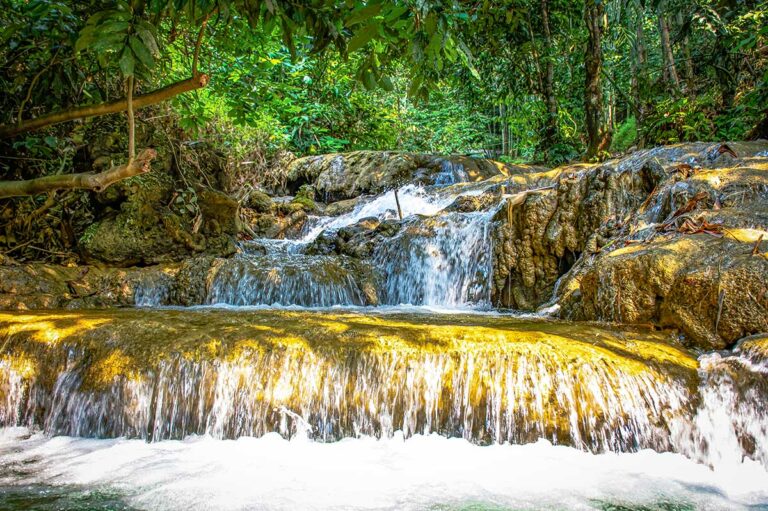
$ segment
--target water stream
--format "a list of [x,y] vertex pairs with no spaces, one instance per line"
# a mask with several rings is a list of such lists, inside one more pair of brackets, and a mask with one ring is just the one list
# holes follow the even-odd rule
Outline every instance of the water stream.
[[746,342],[734,353],[693,356],[661,334],[625,333],[596,327],[486,314],[462,315],[395,312],[199,309],[191,310],[3,314],[1,320],[10,327],[13,357],[0,361],[0,422],[7,427],[0,435],[0,493],[28,500],[29,492],[56,495],[56,501],[83,498],[84,487],[97,502],[143,509],[230,509],[349,508],[388,509],[614,509],[619,505],[647,509],[758,509],[768,501],[768,430],[765,419],[768,348],[762,339]]
[[[365,219],[394,220],[398,217],[394,190],[361,201],[350,211],[338,216],[311,216],[299,238],[283,240],[259,240],[243,245],[241,254],[217,270],[206,299],[207,304],[248,305],[272,305],[318,307],[363,305],[367,303],[361,278],[372,281],[371,287],[378,290],[376,302],[382,305],[410,304],[461,308],[488,307],[490,303],[490,220],[493,212],[467,213],[443,213],[444,209],[462,195],[478,195],[491,185],[439,186],[426,187],[409,184],[398,189],[398,197],[405,222],[402,231],[387,241],[378,244],[369,269],[342,256],[307,254],[310,245],[322,234],[332,233]],[[142,290],[142,296],[162,296],[157,292]]]
[[[254,240],[211,273],[204,307],[157,308],[164,298],[163,289],[141,289],[141,309],[0,313],[0,509],[264,509],[497,510],[501,509],[692,510],[768,509],[768,339],[747,339],[732,352],[692,354],[666,333],[572,324],[490,311],[490,232],[494,209],[465,213],[445,210],[461,195],[481,195],[489,183],[429,187],[406,185],[397,191],[404,218],[400,230],[375,247],[369,261],[309,250],[318,237],[371,218],[382,221],[397,219],[394,191],[361,200],[345,215],[312,217],[297,240]],[[460,170],[449,168],[443,186],[463,179]],[[380,307],[369,307],[372,286]]]

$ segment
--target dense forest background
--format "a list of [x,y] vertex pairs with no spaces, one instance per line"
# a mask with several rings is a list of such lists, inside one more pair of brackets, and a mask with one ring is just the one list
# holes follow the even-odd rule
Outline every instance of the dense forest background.
[[[588,150],[588,103],[599,101],[598,128],[604,137],[591,157],[648,145],[707,139],[737,139],[765,135],[764,117],[768,102],[768,3],[745,0],[566,0],[532,0],[461,2],[349,2],[236,2],[226,5],[215,2],[4,0],[0,15],[0,77],[2,122],[7,125],[56,110],[111,100],[124,95],[124,76],[137,72],[136,94],[188,77],[195,53],[210,81],[204,88],[172,98],[167,105],[138,114],[139,122],[169,116],[185,139],[220,145],[243,157],[257,147],[269,154],[285,149],[300,154],[366,149],[469,153],[482,152],[503,160],[544,160],[555,163],[580,157]],[[53,167],[67,166],[79,141],[71,125],[12,138],[13,149]],[[316,9],[340,9],[334,19],[340,32],[347,31],[343,51],[317,51],[330,42],[319,37],[310,12],[295,14],[289,8],[303,3]],[[259,10],[283,9],[284,18],[253,16]],[[125,123],[125,116],[96,122]],[[94,12],[115,12],[100,20]],[[11,165],[6,159],[0,164],[6,173]]]

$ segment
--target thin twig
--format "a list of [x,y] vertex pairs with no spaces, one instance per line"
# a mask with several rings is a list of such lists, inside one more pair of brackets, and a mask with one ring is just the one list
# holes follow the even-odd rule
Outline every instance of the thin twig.
[[38,80],[42,75],[45,72],[52,66],[56,59],[62,47],[59,47],[54,54],[49,63],[34,76],[32,82],[31,82],[26,95],[19,108],[19,111],[17,115],[17,123],[21,126],[23,112],[26,105],[31,98],[32,92]]
[[1,253],[0,254],[5,255],[31,244],[34,240],[30,240],[26,242],[18,245],[14,247]]
[[202,21],[198,34],[196,42],[193,56],[192,69],[192,75],[193,77],[197,75],[200,49],[205,29],[207,25],[208,20],[211,13],[208,13]]

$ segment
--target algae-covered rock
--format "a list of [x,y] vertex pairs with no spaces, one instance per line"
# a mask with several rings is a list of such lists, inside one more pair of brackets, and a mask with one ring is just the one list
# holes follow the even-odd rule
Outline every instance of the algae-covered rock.
[[294,197],[289,204],[293,206],[300,206],[304,211],[311,212],[317,209],[315,202],[315,188],[309,185],[302,185]]
[[[462,437],[480,443],[528,443],[543,438],[597,452],[608,450],[632,451],[639,448],[672,449],[670,438],[694,418],[698,377],[696,358],[666,334],[637,329],[624,330],[494,315],[272,310],[123,310],[35,313],[0,313],[0,339],[6,340],[0,359],[0,425],[20,424],[45,425],[49,434],[109,437],[137,437],[156,440],[206,434],[223,438],[252,437],[275,431],[289,436],[298,431],[323,440],[362,435],[385,436],[399,430],[406,436],[431,433]],[[301,415],[287,414],[285,410],[301,410]]]
[[239,203],[226,194],[215,190],[204,190],[199,193],[199,207],[205,223],[205,228],[207,232],[214,235],[227,234],[235,237],[241,230],[239,222]]
[[132,305],[159,305],[168,303],[168,296],[179,267],[173,264],[136,268],[105,268],[90,266],[76,266],[68,267],[44,264],[26,264],[11,266],[0,266],[0,309],[16,309],[25,310],[44,309],[108,307]]
[[338,201],[328,204],[323,213],[328,216],[339,216],[353,211],[359,202],[359,197],[356,198]]
[[299,233],[303,227],[308,217],[304,205],[296,203],[289,202],[279,204],[272,212],[259,214],[254,210],[247,208],[243,208],[242,213],[242,217],[250,230],[256,237],[272,239],[281,239],[295,235]]
[[268,194],[257,190],[250,193],[245,203],[247,207],[258,213],[268,213],[274,210],[275,206],[271,198]]
[[733,229],[733,234],[718,238],[708,234],[666,237],[647,243],[638,243],[603,251],[592,260],[582,262],[567,276],[560,289],[563,317],[570,319],[597,319],[627,323],[650,323],[679,329],[690,344],[707,349],[721,349],[750,334],[768,331],[768,257],[763,254],[752,255],[756,236]]
[[166,263],[180,260],[191,255],[202,253],[229,255],[235,253],[234,238],[239,231],[238,203],[219,191],[203,190],[197,194],[189,193],[195,202],[180,202],[181,196],[173,191],[169,183],[162,176],[137,183],[119,207],[119,211],[91,225],[80,238],[78,245],[86,261],[107,263],[120,266]]
[[403,224],[402,221],[392,219],[382,221],[375,217],[362,218],[356,223],[334,231],[327,231],[320,234],[310,247],[309,252],[313,254],[329,254],[334,253],[364,260],[369,259],[377,247],[399,232]]

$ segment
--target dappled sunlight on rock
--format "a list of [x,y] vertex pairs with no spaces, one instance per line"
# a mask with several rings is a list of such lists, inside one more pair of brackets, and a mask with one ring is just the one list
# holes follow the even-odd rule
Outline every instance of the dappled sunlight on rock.
[[[2,388],[27,389],[38,398],[22,407],[25,421],[38,421],[51,433],[108,436],[128,435],[154,439],[178,438],[194,432],[228,438],[277,431],[289,437],[304,431],[315,438],[329,440],[351,435],[387,436],[400,429],[408,435],[432,432],[460,436],[477,442],[528,442],[540,437],[594,451],[634,449],[641,445],[670,450],[669,431],[686,418],[697,379],[695,359],[665,334],[642,331],[623,333],[601,327],[486,315],[436,315],[337,311],[241,310],[142,310],[86,311],[62,316],[55,313],[6,314],[2,334],[9,335],[8,350],[18,360],[40,360],[35,372],[16,370],[17,364],[4,364]],[[39,328],[77,317],[80,330],[67,330],[60,347],[26,342],[39,334]],[[8,389],[6,402],[24,400],[24,391]],[[62,350],[73,353],[70,363]]]

